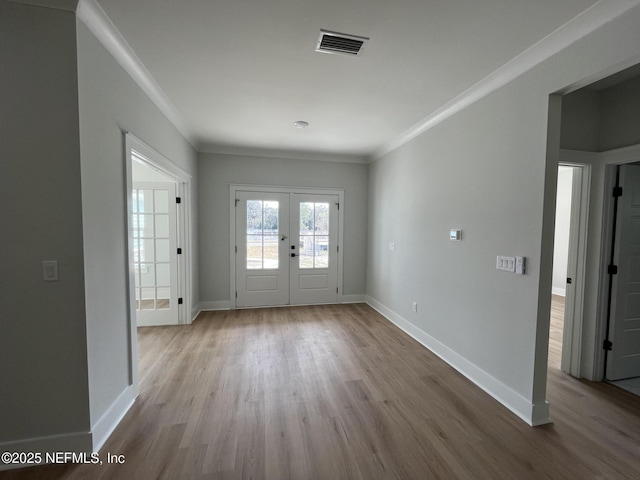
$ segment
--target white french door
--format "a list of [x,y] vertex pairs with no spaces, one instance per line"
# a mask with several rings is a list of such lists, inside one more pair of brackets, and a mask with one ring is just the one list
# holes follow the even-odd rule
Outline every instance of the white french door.
[[249,307],[328,303],[336,303],[338,298],[339,240],[339,194],[293,193],[237,190],[235,194],[235,286],[237,307]]
[[237,192],[236,203],[236,281],[237,306],[246,307],[283,305],[289,302],[289,195],[279,193]]
[[338,207],[339,203],[337,195],[298,194],[291,194],[291,223],[292,229],[295,233],[291,247],[290,276],[290,304],[333,303],[337,302],[338,256],[337,235],[338,231]]
[[177,248],[176,187],[174,183],[148,182],[134,182],[133,187],[133,250],[135,274],[135,301],[137,326],[166,325],[179,324],[179,318],[177,286],[178,282]]

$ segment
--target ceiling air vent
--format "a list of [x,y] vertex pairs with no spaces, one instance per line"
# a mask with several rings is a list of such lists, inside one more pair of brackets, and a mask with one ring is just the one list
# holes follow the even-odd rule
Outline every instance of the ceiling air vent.
[[369,40],[369,38],[321,30],[316,50],[317,52],[333,54],[338,54],[352,56],[357,56],[362,54],[365,42]]

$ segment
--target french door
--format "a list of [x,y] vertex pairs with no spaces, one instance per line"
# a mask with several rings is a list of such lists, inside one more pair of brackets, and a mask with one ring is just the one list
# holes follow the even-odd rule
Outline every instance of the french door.
[[235,191],[235,269],[236,307],[248,307],[325,303],[336,303],[338,298],[339,228],[339,194],[295,193],[245,191]]
[[135,182],[133,186],[133,248],[135,276],[135,301],[137,326],[179,324],[179,319],[177,285],[178,284],[177,247],[176,188],[174,183]]

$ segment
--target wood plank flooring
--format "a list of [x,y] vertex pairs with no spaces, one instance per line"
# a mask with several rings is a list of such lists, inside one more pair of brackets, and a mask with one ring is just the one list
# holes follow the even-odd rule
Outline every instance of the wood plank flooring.
[[108,452],[126,455],[124,465],[54,465],[1,473],[2,479],[323,479],[640,479],[640,398],[606,384],[575,380],[550,365],[548,398],[552,405],[553,424],[533,429],[366,305],[331,305],[202,313],[191,326],[142,328],[139,332],[140,397],[101,451],[103,459]]

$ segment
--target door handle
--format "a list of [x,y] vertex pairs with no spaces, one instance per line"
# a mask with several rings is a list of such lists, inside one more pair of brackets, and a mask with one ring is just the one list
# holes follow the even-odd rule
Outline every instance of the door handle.
[[297,256],[296,253],[292,253],[290,254],[291,258],[295,258]]
[[567,284],[572,284],[572,278],[567,278]]
[[282,234],[281,237],[281,241],[283,241],[287,239],[289,237],[286,235]]

